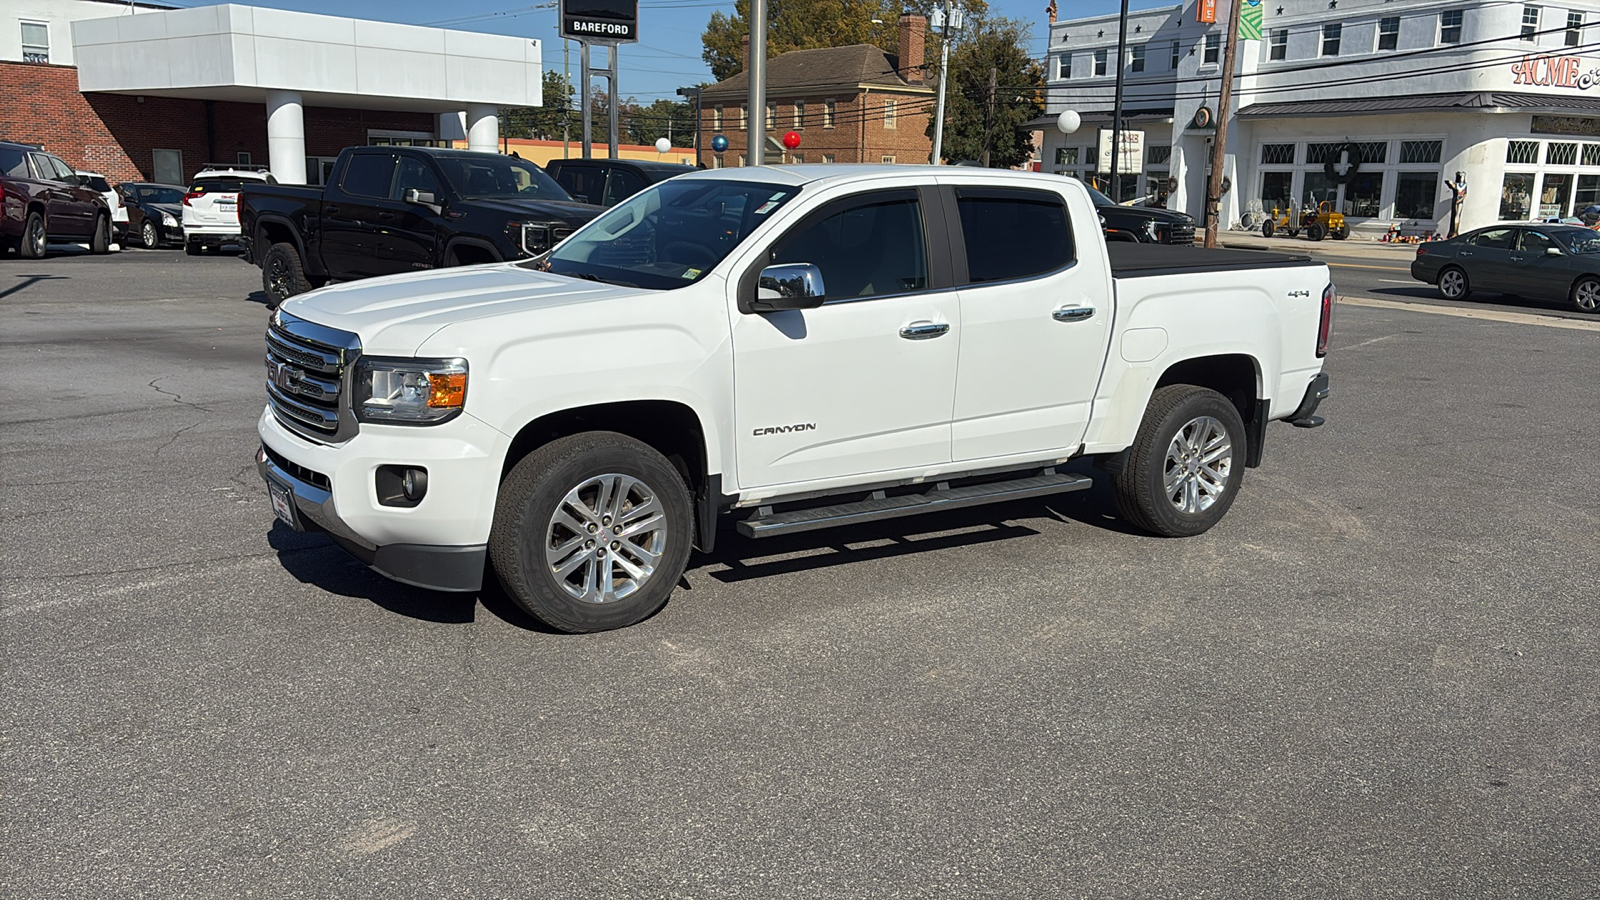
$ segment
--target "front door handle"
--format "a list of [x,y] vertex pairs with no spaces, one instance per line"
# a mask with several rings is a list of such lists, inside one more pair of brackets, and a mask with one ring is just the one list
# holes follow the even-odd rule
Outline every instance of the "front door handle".
[[1095,311],[1093,307],[1063,307],[1055,310],[1052,315],[1055,320],[1065,322],[1085,320],[1092,317]]
[[337,215],[340,211],[340,207],[336,205],[325,205],[322,212],[327,215]]
[[1469,257],[1475,254],[1471,251],[1466,250],[1458,251],[1458,256]]
[[921,340],[941,336],[948,332],[950,327],[947,323],[919,322],[902,327],[899,332],[901,337],[913,340]]

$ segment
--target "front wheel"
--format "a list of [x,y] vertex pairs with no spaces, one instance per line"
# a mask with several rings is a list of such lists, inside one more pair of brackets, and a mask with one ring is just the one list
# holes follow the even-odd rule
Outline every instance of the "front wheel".
[[1464,300],[1469,296],[1471,291],[1469,279],[1465,271],[1458,267],[1452,266],[1444,269],[1440,274],[1438,282],[1438,291],[1444,299],[1455,301]]
[[1238,493],[1248,444],[1241,415],[1230,401],[1214,390],[1193,385],[1171,385],[1158,389],[1152,397],[1125,465],[1112,482],[1119,511],[1127,521],[1164,538],[1200,535],[1220,521]]
[[154,250],[158,248],[160,244],[160,236],[154,223],[148,219],[143,222],[140,230],[140,234],[142,246],[146,249]]
[[102,255],[110,252],[109,219],[103,216],[96,218],[95,227],[90,243],[90,249],[93,254]]
[[1345,226],[1331,232],[1331,236],[1336,240],[1342,241],[1347,239],[1349,234],[1349,226]]
[[1600,313],[1600,279],[1593,276],[1585,276],[1577,281],[1573,286],[1570,297],[1576,309],[1586,313]]
[[1270,220],[1263,223],[1261,230],[1264,238],[1272,238],[1274,233],[1274,224]]
[[311,290],[311,286],[304,273],[300,258],[293,244],[279,242],[271,245],[262,260],[263,290],[267,296],[269,308],[275,308],[284,301],[295,295]]
[[1315,242],[1320,242],[1325,237],[1326,231],[1325,227],[1317,223],[1315,223],[1308,226],[1306,230],[1308,240]]
[[632,438],[612,432],[590,432],[557,439],[522,458],[502,483],[489,543],[490,559],[509,595],[523,609],[552,628],[573,633],[601,631],[636,624],[662,608],[687,565],[692,536],[691,500],[682,474],[654,448]]

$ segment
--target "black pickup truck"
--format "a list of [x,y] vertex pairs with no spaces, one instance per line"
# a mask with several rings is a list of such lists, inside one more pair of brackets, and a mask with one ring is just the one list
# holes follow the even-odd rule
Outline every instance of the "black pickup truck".
[[275,185],[247,185],[239,200],[239,218],[247,257],[263,269],[263,289],[272,305],[333,280],[341,281],[441,267],[509,260],[539,255],[603,211],[602,207],[577,202],[535,163],[499,154],[437,148],[363,146],[345,149],[334,164],[327,188]]

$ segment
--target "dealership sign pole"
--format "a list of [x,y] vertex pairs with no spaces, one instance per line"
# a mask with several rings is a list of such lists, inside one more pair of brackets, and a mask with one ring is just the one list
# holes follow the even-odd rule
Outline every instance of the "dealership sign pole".
[[582,137],[582,157],[592,157],[592,114],[590,48],[591,44],[607,46],[608,50],[608,100],[609,150],[611,158],[618,157],[619,129],[619,44],[638,42],[638,0],[560,0],[561,37],[577,41],[580,45],[580,103],[583,120]]

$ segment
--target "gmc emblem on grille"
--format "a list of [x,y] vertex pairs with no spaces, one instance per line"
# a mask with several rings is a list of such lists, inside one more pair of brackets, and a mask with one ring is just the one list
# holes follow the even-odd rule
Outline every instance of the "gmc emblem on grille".
[[285,390],[292,390],[292,384],[303,379],[304,373],[284,363],[275,361],[269,361],[269,382],[279,388]]

